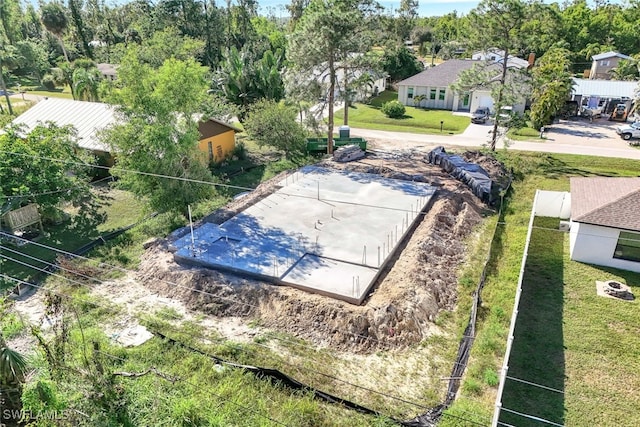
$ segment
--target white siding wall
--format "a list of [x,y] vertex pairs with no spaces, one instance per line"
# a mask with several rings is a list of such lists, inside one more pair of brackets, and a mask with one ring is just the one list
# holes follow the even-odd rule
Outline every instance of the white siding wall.
[[[493,100],[491,96],[491,92],[487,90],[477,90],[472,92],[471,97],[471,102],[470,109],[471,113],[480,107],[489,107],[492,112],[495,113],[493,106]],[[513,111],[516,112],[523,113],[525,109],[525,102],[524,100],[520,102],[513,105]]]
[[572,221],[570,233],[570,253],[571,259],[576,261],[622,269],[630,271],[640,272],[640,263],[618,259],[614,259],[613,256],[619,235],[619,230],[613,228],[597,226],[588,224],[578,223]]
[[407,92],[408,86],[403,85],[399,85],[398,88],[398,101],[404,105],[410,105],[413,103],[409,104],[407,102]]
[[385,90],[386,90],[386,77],[382,77],[376,80],[375,79],[374,86],[378,86],[378,91],[379,93]]
[[[412,86],[411,86],[399,85],[398,88],[398,99],[403,105],[414,107],[416,106],[413,99],[408,99],[408,88],[413,87],[413,97],[421,95],[425,95],[426,99],[420,102],[420,107],[425,108],[434,109],[453,110],[454,106],[454,93],[451,89],[443,87]],[[435,100],[430,100],[431,89],[435,89],[436,91]],[[440,101],[440,91],[445,90],[445,99]]]

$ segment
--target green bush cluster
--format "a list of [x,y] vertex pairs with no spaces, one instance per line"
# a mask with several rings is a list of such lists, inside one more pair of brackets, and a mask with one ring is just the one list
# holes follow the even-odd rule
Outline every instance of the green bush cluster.
[[54,90],[55,88],[55,81],[54,77],[50,74],[45,74],[47,75],[44,75],[41,82],[43,87],[44,87],[48,90]]
[[392,118],[400,118],[404,116],[406,110],[404,105],[400,103],[400,102],[396,100],[391,101],[387,102],[382,105],[381,110],[387,117]]

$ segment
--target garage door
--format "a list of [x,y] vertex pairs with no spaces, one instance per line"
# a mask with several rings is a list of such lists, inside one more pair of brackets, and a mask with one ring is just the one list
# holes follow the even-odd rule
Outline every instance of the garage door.
[[491,96],[489,95],[479,95],[478,100],[478,107],[489,107],[492,112],[493,110],[493,100]]

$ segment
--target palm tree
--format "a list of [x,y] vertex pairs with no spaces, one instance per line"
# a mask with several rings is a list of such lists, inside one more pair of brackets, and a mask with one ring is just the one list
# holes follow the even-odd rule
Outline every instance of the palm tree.
[[5,340],[0,333],[0,401],[4,401],[3,409],[21,409],[21,400],[22,384],[24,381],[24,376],[26,369],[26,362],[23,356],[19,353],[7,347]]
[[[11,46],[5,46],[3,42],[0,46],[0,90],[3,93],[7,103],[9,114],[13,115],[13,111],[11,101],[9,97],[5,82],[3,76],[4,69],[4,65],[8,62],[14,59],[13,51],[16,50]],[[3,111],[0,105],[0,112],[4,112]]]
[[639,74],[639,70],[640,64],[637,58],[632,58],[628,60],[623,59],[619,61],[618,66],[610,70],[610,75],[613,80],[618,80],[633,81],[637,79]]
[[46,29],[52,33],[58,40],[62,48],[64,57],[67,63],[69,60],[62,37],[68,26],[68,21],[63,8],[59,3],[52,2],[42,5],[40,9],[42,22]]
[[88,68],[79,67],[74,70],[72,77],[73,94],[75,99],[95,102],[99,101],[98,94],[98,88],[101,76],[97,68],[94,67]]

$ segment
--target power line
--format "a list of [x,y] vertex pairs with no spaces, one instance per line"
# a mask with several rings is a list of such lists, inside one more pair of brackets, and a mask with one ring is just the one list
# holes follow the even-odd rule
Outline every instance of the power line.
[[[16,194],[7,196],[0,194],[0,199],[12,199],[23,198],[38,197],[40,196],[54,194],[62,192],[68,192],[79,187],[78,185],[74,186],[61,189],[48,191],[44,192],[36,193]],[[99,183],[108,179],[113,179],[113,177],[109,176],[93,182],[87,183],[92,186],[93,186]]]
[[[418,407],[422,409],[430,409],[427,406],[414,402],[380,391],[359,385],[320,371],[317,371],[311,368],[303,368],[293,363],[282,360],[283,363],[298,369],[305,369],[313,373],[318,374],[353,387],[377,394],[395,400]],[[37,270],[72,282],[83,286],[83,284],[63,276],[55,274],[45,269],[39,268],[27,263],[22,262],[10,257],[0,254],[0,257],[7,259]],[[64,270],[80,276],[103,284],[105,282],[97,278],[80,274],[68,269],[59,267]],[[57,265],[34,257],[28,256],[30,258],[52,267],[58,267]],[[254,343],[275,352],[277,350],[262,343]],[[0,249],[7,249],[12,252],[22,255],[21,253],[2,246],[0,246]],[[273,337],[284,342],[293,343],[296,342]],[[29,284],[29,282],[20,281],[25,284]],[[245,352],[246,349],[238,348]],[[202,335],[198,337],[204,338]],[[3,276],[9,278],[8,276],[2,275]]]
[[15,155],[25,157],[41,159],[69,164],[108,170],[116,170],[121,172],[138,174],[148,176],[167,179],[173,179],[182,181],[208,185],[242,190],[245,191],[253,191],[255,188],[244,187],[227,184],[217,183],[209,181],[195,180],[195,179],[159,174],[126,169],[115,166],[110,167],[106,166],[94,165],[66,160],[51,158],[42,156],[38,156],[2,150],[0,150],[0,153]]
[[[227,402],[231,403],[241,408],[252,412],[281,426],[290,427],[286,424],[270,417],[263,412],[252,408],[247,407],[210,391],[207,391],[207,393]],[[0,273],[0,277],[22,284],[37,288],[49,293],[72,300],[72,297],[68,295],[57,293],[49,289]],[[114,355],[98,350],[99,353],[106,355],[112,358],[127,362],[126,360]],[[198,387],[197,385],[185,380],[180,380],[194,387]],[[98,308],[100,305],[91,303]],[[76,321],[80,322],[79,317]]]
[[[8,251],[20,256],[28,258],[44,264],[73,274],[87,279],[95,281],[99,283],[104,283],[103,281],[94,277],[83,274],[54,263],[52,263],[42,259],[28,255],[28,254],[17,251],[5,246],[0,245],[0,250]],[[31,266],[33,264],[25,264]]]
[[[221,187],[241,190],[246,191],[253,191],[258,188],[245,187],[208,181],[197,180],[188,178],[159,174],[119,168],[115,166],[110,168],[105,166],[94,166],[82,163],[45,157],[5,151],[0,150],[0,153],[10,154],[70,164],[96,167],[111,170],[118,170],[124,172],[144,175],[168,179],[172,179],[199,184],[204,184],[216,187]],[[324,202],[350,205],[378,209],[383,209],[409,213],[419,216],[426,216],[429,212],[422,212],[422,209],[417,204],[415,209],[410,209],[396,208],[378,205],[373,205],[339,200],[325,199],[318,199]],[[314,196],[308,196],[300,194],[287,193],[282,191],[276,194],[293,197],[297,197],[312,200],[319,200]],[[437,215],[440,217],[450,217],[453,215]],[[436,197],[434,192],[430,197]],[[410,183],[415,181],[406,181]],[[429,197],[427,196],[418,196],[421,197]]]

